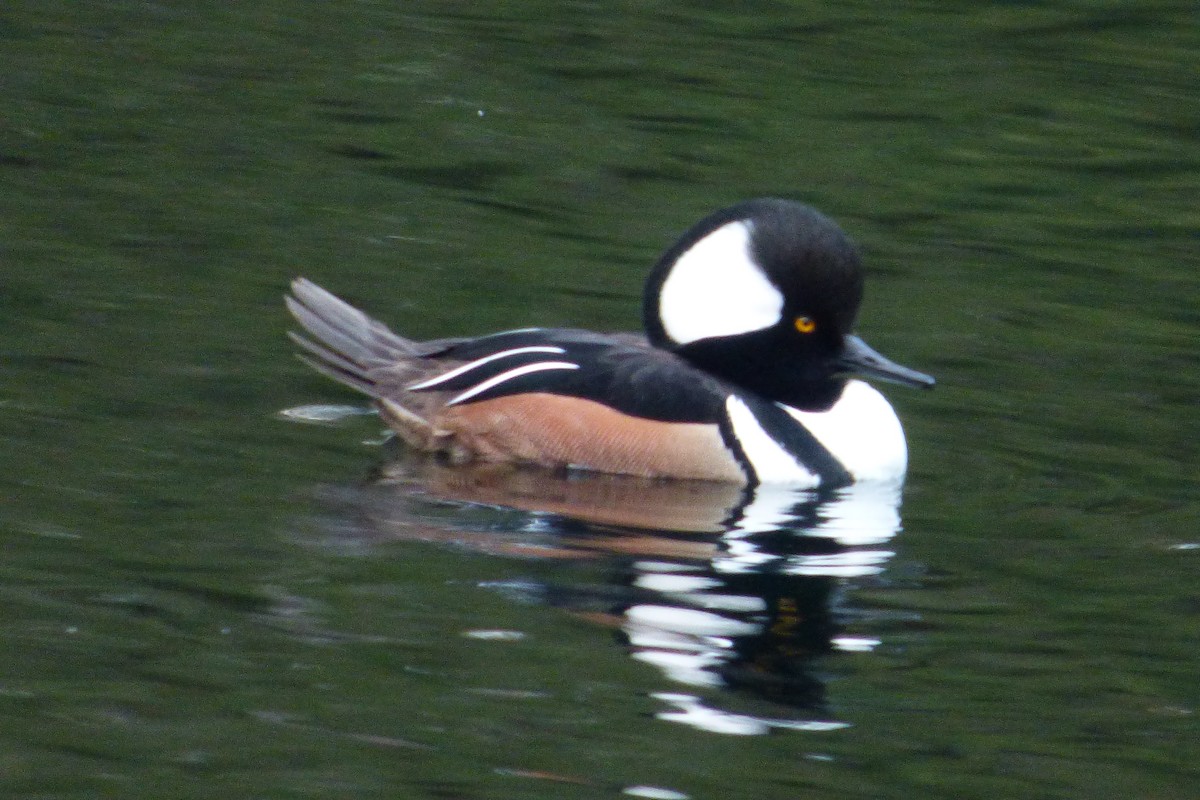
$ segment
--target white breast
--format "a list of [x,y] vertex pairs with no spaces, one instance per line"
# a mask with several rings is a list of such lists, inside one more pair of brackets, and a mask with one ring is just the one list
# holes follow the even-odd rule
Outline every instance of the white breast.
[[805,412],[786,406],[782,407],[815,436],[847,470],[856,481],[893,481],[903,479],[907,465],[907,448],[902,427],[893,409],[882,394],[865,382],[854,380],[848,382],[842,396],[831,409],[821,412]]

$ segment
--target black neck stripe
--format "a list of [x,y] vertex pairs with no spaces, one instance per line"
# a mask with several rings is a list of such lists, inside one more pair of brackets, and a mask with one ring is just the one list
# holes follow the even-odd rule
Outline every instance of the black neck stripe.
[[[804,467],[818,476],[822,489],[848,485],[853,483],[853,478],[847,470],[819,440],[797,420],[776,403],[770,402],[749,394],[738,394],[738,398],[745,403],[763,430],[790,455]],[[727,437],[727,444],[757,483],[759,478],[736,437],[727,416],[721,427],[722,434]]]

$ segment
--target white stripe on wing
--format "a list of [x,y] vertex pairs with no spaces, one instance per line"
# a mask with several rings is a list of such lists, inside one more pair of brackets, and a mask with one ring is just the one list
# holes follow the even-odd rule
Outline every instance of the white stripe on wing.
[[579,365],[567,362],[538,362],[509,370],[493,377],[458,395],[450,400],[446,405],[451,406],[457,404],[489,390],[507,381],[535,372],[547,370],[563,369],[572,370],[579,369]]
[[407,391],[417,391],[434,387],[440,384],[451,380],[487,363],[503,358],[531,353],[542,353],[561,354],[566,352],[563,348],[555,346],[528,346],[501,351],[475,360],[435,377],[406,387]]

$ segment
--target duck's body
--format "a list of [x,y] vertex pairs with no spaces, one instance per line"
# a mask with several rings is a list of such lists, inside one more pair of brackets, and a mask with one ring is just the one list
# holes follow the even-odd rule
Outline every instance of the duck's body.
[[507,461],[657,477],[814,486],[902,478],[908,461],[902,429],[888,402],[872,386],[844,377],[852,369],[915,385],[931,385],[933,380],[887,361],[849,333],[862,294],[861,270],[853,247],[833,222],[805,206],[783,200],[758,200],[720,211],[692,228],[662,258],[647,282],[644,315],[648,337],[557,329],[525,329],[476,338],[420,342],[404,339],[304,278],[294,282],[288,308],[315,341],[294,335],[318,370],[373,397],[387,423],[412,447],[447,454],[452,461]]

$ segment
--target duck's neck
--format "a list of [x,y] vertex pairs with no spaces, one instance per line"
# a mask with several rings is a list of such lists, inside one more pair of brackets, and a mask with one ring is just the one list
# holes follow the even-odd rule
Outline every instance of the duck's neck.
[[778,351],[769,347],[749,348],[743,343],[734,344],[720,339],[711,339],[692,343],[675,349],[676,354],[707,373],[770,401],[782,403],[802,411],[816,412],[828,410],[841,398],[847,383],[846,379],[832,375],[822,361],[798,359],[791,363],[779,360]]

